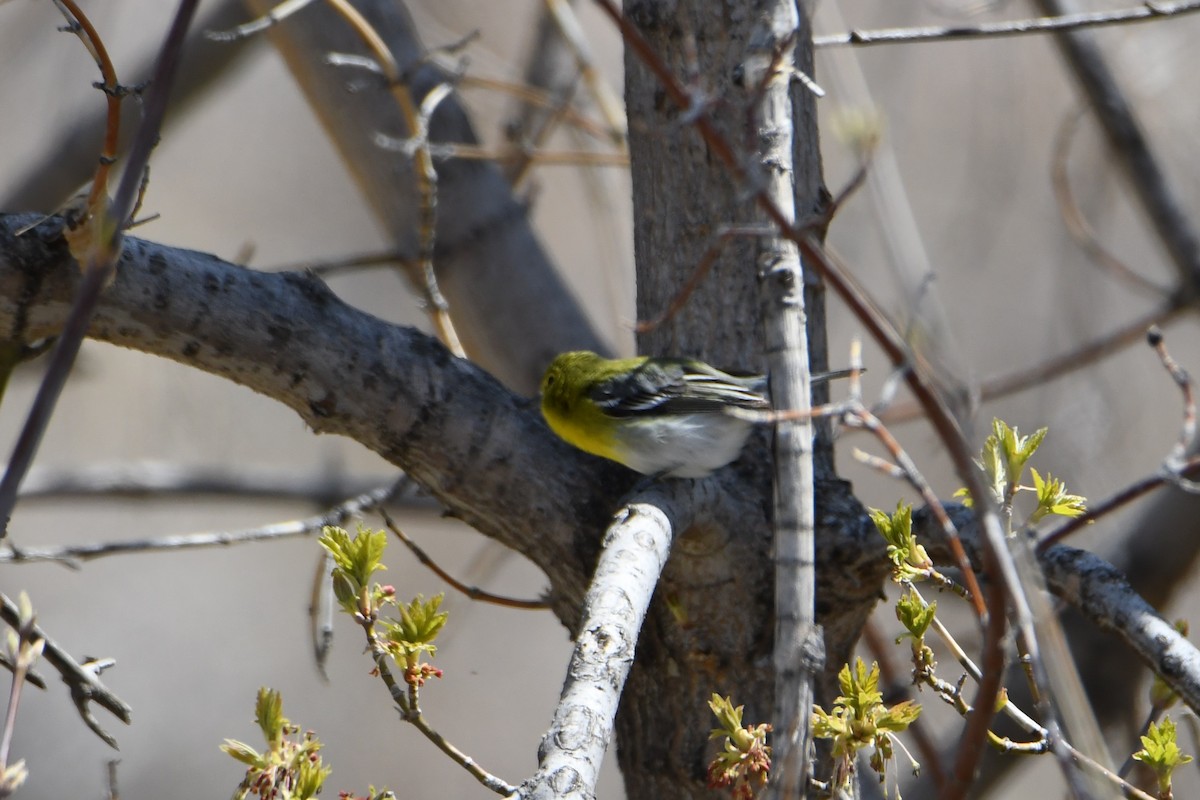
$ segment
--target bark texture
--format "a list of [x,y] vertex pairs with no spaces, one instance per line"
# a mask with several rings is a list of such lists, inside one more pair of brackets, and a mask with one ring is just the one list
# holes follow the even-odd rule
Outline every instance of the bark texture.
[[[712,748],[707,700],[714,691],[745,705],[747,724],[770,720],[774,692],[770,456],[765,434],[728,475],[726,487],[740,511],[712,528],[679,538],[640,644],[618,719],[619,757],[630,799],[707,797],[703,776]],[[722,4],[642,0],[626,3],[625,12],[660,57],[690,88],[694,107],[681,112],[631,49],[626,49],[626,93],[632,162],[639,318],[655,318],[665,310],[727,226],[772,230],[739,182],[689,126],[689,118],[704,113],[748,159],[764,149],[760,122],[752,111],[764,65],[751,63],[752,39],[764,23],[769,2]],[[815,445],[818,586],[817,621],[825,626],[827,664],[818,682],[818,700],[828,702],[838,667],[846,660],[887,574],[881,543],[846,484],[836,478],[828,433],[822,428]],[[641,353],[688,353],[721,365],[756,371],[765,368],[760,292],[765,248],[755,236],[727,237],[710,273],[678,314],[640,339]],[[795,164],[754,164],[753,169],[794,170],[797,219],[803,222],[817,215],[825,202],[812,95],[793,87]],[[805,294],[812,369],[826,368],[825,312],[821,285],[806,277]],[[812,70],[806,19],[794,53],[798,68]]]

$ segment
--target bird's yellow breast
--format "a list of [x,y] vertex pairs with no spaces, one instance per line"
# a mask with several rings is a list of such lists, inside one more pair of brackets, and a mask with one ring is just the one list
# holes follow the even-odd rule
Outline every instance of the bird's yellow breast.
[[[611,421],[604,419],[601,411],[584,408],[571,412],[558,408],[544,398],[542,405],[543,416],[554,433],[570,444],[588,453],[623,463],[616,449],[616,440],[610,431]],[[589,416],[600,416],[599,420],[588,420]]]

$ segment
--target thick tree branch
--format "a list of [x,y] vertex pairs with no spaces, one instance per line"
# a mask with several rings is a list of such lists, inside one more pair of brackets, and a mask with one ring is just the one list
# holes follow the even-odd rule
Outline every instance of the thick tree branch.
[[[633,480],[630,473],[579,454],[548,432],[534,406],[470,363],[451,356],[440,344],[415,329],[393,326],[344,304],[316,278],[292,273],[257,273],[207,255],[129,238],[112,285],[103,293],[89,337],[169,358],[235,381],[292,407],[316,432],[348,435],[405,470],[453,514],[537,563],[552,580],[554,610],[568,622],[576,615],[597,547],[595,531],[601,530],[612,508],[603,505],[604,490],[619,492]],[[0,215],[0,326],[11,339],[28,342],[56,334],[66,315],[80,271],[49,222],[17,239],[13,231],[33,220],[32,216]]]
[[[1200,651],[1185,638],[1130,586],[1122,573],[1103,559],[1086,551],[1057,544],[1038,554],[1038,564],[1043,572],[1047,588],[1098,627],[1114,634],[1132,648],[1147,667],[1159,674],[1193,710],[1200,709]],[[949,509],[959,528],[960,535],[973,561],[979,558],[981,545],[978,525],[969,510],[957,506]],[[944,545],[944,540],[930,513],[924,510],[914,515],[914,527],[940,547]]]

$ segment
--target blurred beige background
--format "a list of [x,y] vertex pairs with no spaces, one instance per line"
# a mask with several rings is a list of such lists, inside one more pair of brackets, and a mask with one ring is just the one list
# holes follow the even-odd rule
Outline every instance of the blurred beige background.
[[[125,797],[211,798],[232,791],[242,771],[216,748],[226,736],[257,744],[251,720],[254,692],[263,684],[283,690],[286,715],[322,736],[334,772],[325,793],[387,785],[403,796],[485,796],[484,790],[398,721],[350,623],[339,619],[328,684],[320,682],[310,656],[305,610],[318,547],[311,539],[206,551],[103,559],[74,572],[55,564],[0,568],[0,589],[30,592],[43,626],[73,653],[117,658],[105,681],[135,708],[132,727],[99,717],[121,742],[120,785]],[[1069,241],[1060,224],[1048,177],[1053,137],[1075,94],[1049,39],[1029,38],[820,52],[817,59],[825,120],[841,106],[874,103],[884,114],[889,145],[953,335],[947,353],[982,378],[1034,363],[1143,313],[1152,303],[1097,273]],[[163,215],[136,235],[234,258],[248,244],[259,268],[380,249],[384,240],[277,57],[264,40],[220,89],[171,119],[155,159],[146,210]],[[390,467],[352,442],[314,437],[292,413],[248,391],[167,362],[89,342],[43,446],[39,465],[67,467],[140,460],[389,476]],[[550,615],[472,604],[450,593],[451,630],[436,659],[447,675],[423,691],[426,713],[436,726],[487,768],[514,783],[532,772],[570,649],[566,633]],[[1179,395],[1147,348],[1137,346],[1095,368],[982,408],[980,432],[994,414],[1025,430],[1052,429],[1037,463],[1065,479],[1072,490],[1097,500],[1156,468],[1179,431]],[[625,349],[632,349],[628,183],[623,171],[548,167],[539,172],[533,215],[548,247],[602,329]],[[94,66],[48,3],[12,2],[0,6],[1,189],[22,176],[56,131],[84,107],[99,105]],[[1200,197],[1193,142],[1200,105],[1195,80],[1200,15],[1104,32],[1102,36],[1179,188],[1196,208]],[[311,505],[226,501],[114,501],[25,502],[11,524],[17,543],[30,546],[244,527],[312,514]],[[107,748],[80,724],[54,678],[51,691],[26,694],[14,749],[32,771],[25,797],[101,796]],[[428,45],[446,43],[478,28],[482,35],[468,50],[472,73],[517,80],[540,5],[535,0],[453,1],[413,9]],[[1107,244],[1145,275],[1169,284],[1171,271],[1131,207],[1091,124],[1085,123],[1071,161],[1076,195]],[[479,577],[467,573],[486,543],[467,528],[415,511],[401,522],[443,566],[494,591],[535,597],[544,585],[538,572],[513,556]],[[831,230],[831,242],[890,311],[903,318],[906,305],[868,193],[853,199]],[[88,6],[120,70],[155,46],[173,5],[147,0],[113,0]],[[1025,3],[999,3],[989,16],[953,0],[877,3],[841,2],[844,25],[870,27],[1022,17],[1034,13]],[[360,308],[398,323],[424,325],[414,302],[395,275],[381,271],[333,279],[333,289]],[[914,423],[896,429],[944,497],[958,488],[926,427]],[[439,581],[397,546],[390,547],[388,580],[404,595],[442,591]],[[613,86],[621,87],[619,41],[609,23],[583,2],[580,14]],[[0,412],[0,446],[8,448],[37,383],[35,366],[19,376]],[[866,472],[844,454],[840,462],[867,504],[889,508],[908,490]],[[480,135],[496,143],[508,99],[470,91]],[[1168,346],[1186,368],[1200,364],[1194,321],[1168,328]],[[854,169],[842,144],[825,133],[826,180],[835,191]],[[841,363],[858,326],[834,303],[831,313],[831,361]],[[1075,543],[1100,548],[1130,520],[1128,513],[1095,526]],[[868,342],[869,390],[878,390],[888,370]],[[831,2],[820,2],[817,32],[841,30]],[[622,796],[611,758],[601,796]],[[870,95],[854,87],[860,69]]]

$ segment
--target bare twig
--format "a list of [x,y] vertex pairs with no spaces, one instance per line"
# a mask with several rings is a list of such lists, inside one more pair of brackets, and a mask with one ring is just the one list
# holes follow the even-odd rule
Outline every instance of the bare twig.
[[715,233],[710,244],[683,285],[672,299],[665,310],[655,318],[637,322],[634,329],[638,333],[644,333],[654,329],[673,318],[686,304],[689,298],[706,278],[717,258],[727,245],[730,239],[743,236],[752,237],[763,237],[771,234],[775,229],[762,226],[729,225],[724,226]]
[[1196,0],[1185,2],[1146,2],[1139,6],[1119,10],[1064,14],[1038,18],[979,24],[970,26],[936,26],[871,30],[857,30],[814,37],[814,47],[859,46],[953,40],[1037,34],[1132,23],[1181,15],[1200,10],[1200,3]]
[[[510,149],[498,149],[463,143],[437,143],[429,145],[430,154],[436,159],[457,158],[467,160],[481,160],[494,161],[502,164],[518,161],[530,166],[546,166],[629,167],[628,153],[620,152],[605,153],[588,150],[555,150],[533,149],[515,152]],[[390,143],[397,141],[389,137],[382,139],[395,149]]]
[[[1043,552],[1084,527],[1158,488],[1173,481],[1164,471],[1144,478],[1131,484],[1100,503],[1090,505],[1086,513],[1067,522],[1041,539],[1037,547],[1039,553]],[[1188,477],[1200,475],[1200,456],[1196,456],[1181,465],[1178,471],[1179,476]]]
[[33,460],[93,315],[102,290],[111,281],[122,246],[124,225],[131,216],[150,154],[158,139],[183,40],[199,0],[180,0],[180,4],[162,46],[154,82],[146,96],[143,123],[139,128],[117,191],[109,209],[96,209],[94,225],[97,235],[89,250],[88,262],[70,314],[59,337],[44,378],[13,450],[0,486],[0,541],[6,535],[18,489]]
[[1068,168],[1068,158],[1071,144],[1084,112],[1082,108],[1065,115],[1056,137],[1052,162],[1051,177],[1060,212],[1068,232],[1086,255],[1113,277],[1136,289],[1162,297],[1169,295],[1170,289],[1156,284],[1135,271],[1114,255],[1103,245],[1076,202],[1071,186]]
[[265,469],[225,465],[219,467],[188,465],[171,462],[144,460],[128,462],[103,462],[75,467],[33,466],[23,484],[19,495],[22,500],[74,498],[133,498],[164,499],[200,495],[212,495],[233,499],[282,499],[307,501],[319,507],[333,506],[349,496],[364,493],[395,478],[382,475],[354,477],[318,468],[305,470]]
[[386,527],[393,532],[418,560],[453,588],[464,594],[471,599],[506,607],[534,610],[541,610],[549,608],[549,604],[541,600],[527,600],[502,596],[491,593],[474,586],[468,586],[455,578],[443,569],[399,527],[383,507],[376,507]]
[[437,174],[429,148],[429,121],[438,104],[450,94],[451,87],[444,83],[438,85],[418,104],[413,96],[403,73],[387,45],[363,15],[347,0],[326,0],[353,28],[378,62],[392,94],[404,116],[412,145],[411,153],[420,201],[418,219],[418,244],[419,278],[410,272],[411,282],[420,288],[430,316],[443,343],[457,355],[463,356],[463,348],[450,317],[448,305],[440,290],[433,265],[437,217]]
[[476,761],[449,741],[426,720],[420,708],[415,684],[404,685],[396,679],[391,669],[391,657],[376,633],[374,619],[358,615],[357,619],[365,634],[369,650],[376,667],[376,672],[388,690],[391,697],[398,707],[405,722],[411,724],[453,761],[465,770],[484,786],[496,794],[511,796],[516,788],[482,768]]
[[[95,702],[112,713],[119,719],[127,724],[131,722],[131,708],[100,681],[99,670],[94,662],[78,663],[38,626],[33,625],[32,634],[45,641],[43,656],[69,687],[76,709],[87,726],[98,736],[113,748],[117,749],[116,739],[101,727],[91,712],[90,703]],[[13,627],[21,626],[19,607],[6,596],[0,593],[0,618]]]
[[253,528],[231,531],[214,531],[192,534],[55,547],[11,549],[6,552],[0,550],[0,562],[24,563],[53,561],[76,567],[78,563],[120,554],[188,550],[311,535],[318,532],[326,525],[336,525],[385,503],[409,483],[405,476],[393,484],[378,488],[352,498],[322,514],[298,520],[276,523]]
[[[73,116],[44,129],[42,153],[21,165],[21,172],[0,189],[0,208],[48,211],[58,207],[92,177],[96,170],[96,131],[108,128],[106,104],[105,108],[86,106],[73,110]],[[185,42],[183,58],[173,91],[173,119],[227,77],[251,48],[242,44],[219,46],[204,40],[202,30],[206,27],[228,27],[245,18],[246,14],[241,0],[211,0],[203,4],[205,12]],[[132,67],[122,70],[128,86],[138,87],[147,86],[154,69],[155,53],[140,57]],[[136,128],[140,113],[140,104],[123,103],[122,111],[124,138]]]
[[119,84],[115,69],[99,34],[87,17],[73,0],[54,0],[55,4],[70,23],[69,30],[77,34],[96,62],[102,76],[102,82],[97,86],[106,96],[106,120],[104,141],[85,206],[89,211],[106,199],[109,173],[116,160],[120,128],[121,104],[125,91]]
[[0,737],[0,796],[8,797],[24,778],[22,768],[10,775],[9,753],[16,727],[16,716],[22,692],[31,668],[45,646],[44,640],[40,639],[34,631],[35,615],[27,595],[23,591],[19,599],[20,616],[19,625],[13,626],[16,634],[10,641],[9,654],[13,657],[12,671],[13,675],[10,687],[9,700]]
[[[399,263],[405,270],[412,269],[415,265],[401,253],[393,248],[376,252],[371,252],[319,260],[291,263],[277,266],[272,271],[310,272],[315,275],[325,277],[355,270],[391,266]],[[240,263],[245,263],[240,259],[235,259]]]
[[986,615],[983,596],[973,570],[959,539],[957,531],[944,507],[911,458],[882,422],[863,405],[842,414],[842,423],[854,427],[862,427],[872,432],[888,450],[899,467],[903,477],[920,495],[941,527],[954,556],[955,566],[959,568],[967,585],[968,599],[977,617],[983,619]]
[[205,30],[205,36],[212,40],[222,42],[232,42],[248,38],[269,28],[309,5],[314,0],[284,0],[260,17],[226,31],[210,30]]
[[[1186,310],[1181,298],[1173,298],[1165,304],[1119,327],[1107,332],[1068,351],[1028,367],[982,381],[979,388],[979,401],[987,401],[1010,395],[1067,375],[1089,366],[1137,341],[1143,340],[1147,326],[1164,324]],[[907,421],[921,416],[922,410],[919,404],[911,402],[892,405],[879,414],[888,423]]]
[[[1162,331],[1156,327],[1152,327],[1147,333],[1147,341],[1156,352],[1162,364],[1181,392],[1183,404],[1182,424],[1179,438],[1164,462],[1164,468],[1171,477],[1178,478],[1180,468],[1185,462],[1185,455],[1194,444],[1196,437],[1196,403],[1193,383],[1189,375],[1168,353]],[[1185,482],[1180,488],[1196,489],[1194,485],[1189,485]]]
[[611,135],[608,129],[601,123],[587,116],[579,110],[570,105],[563,105],[552,93],[538,87],[465,72],[459,79],[459,89],[479,89],[504,93],[519,99],[524,103],[550,110],[574,128],[599,141],[611,141]]
[[623,102],[603,78],[595,63],[587,38],[579,21],[567,0],[545,0],[545,4],[564,39],[569,45],[576,58],[582,78],[605,121],[610,141],[618,145],[623,144],[625,124]]

